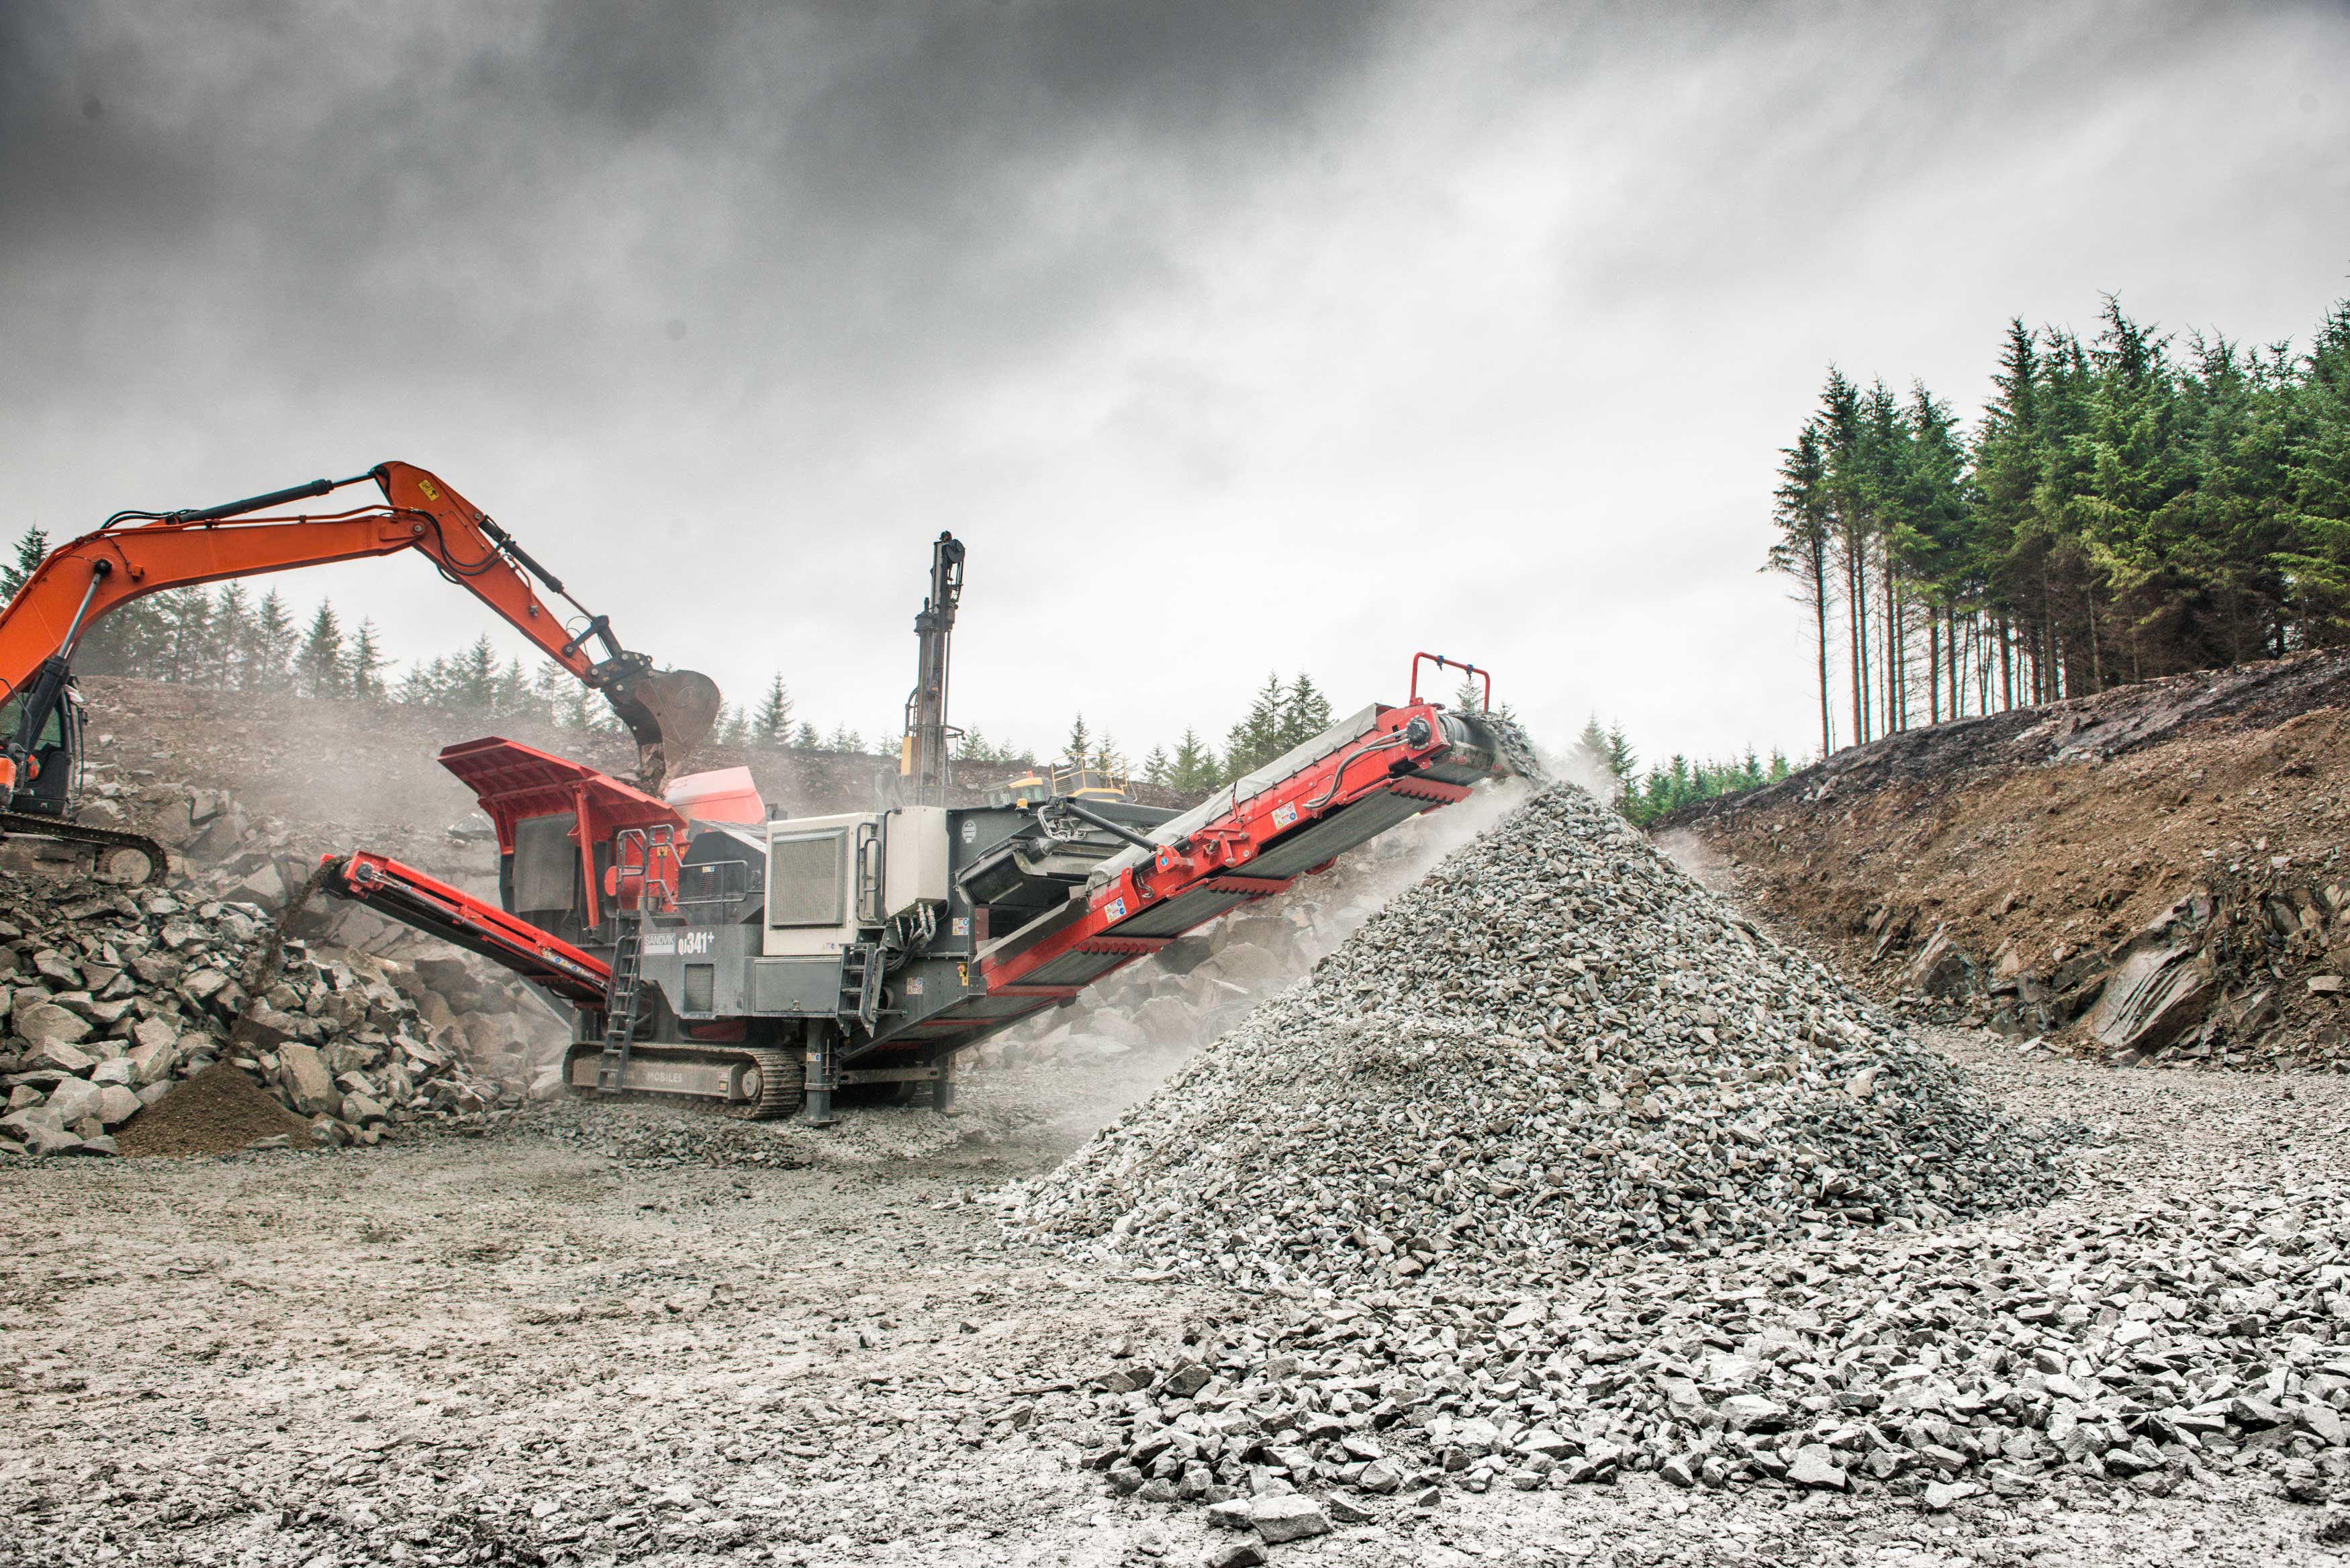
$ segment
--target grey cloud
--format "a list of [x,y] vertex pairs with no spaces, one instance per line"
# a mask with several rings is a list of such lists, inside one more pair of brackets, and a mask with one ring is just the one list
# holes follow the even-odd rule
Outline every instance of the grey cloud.
[[[2257,337],[2304,331],[2338,282],[2349,33],[2340,5],[1693,5],[1302,0],[941,0],[935,5],[285,0],[0,4],[0,433],[9,517],[62,530],[125,504],[190,504],[400,455],[442,469],[666,658],[707,664],[738,691],[785,668],[813,718],[871,726],[902,694],[907,588],[940,525],[973,538],[963,691],[985,730],[1045,743],[1077,706],[1140,744],[1228,712],[1276,661],[1353,700],[1393,696],[1396,649],[1421,637],[1504,666],[1522,708],[1572,727],[1595,704],[1669,750],[1804,739],[1804,630],[1756,566],[1772,463],[1831,358],[1968,402],[2007,313],[2085,312],[2111,287],[2165,319]],[[424,573],[325,574],[342,608],[361,591],[403,656],[437,651],[480,624]],[[1078,607],[1176,604],[1077,639]],[[653,575],[649,539],[693,568]]]
[[[231,320],[255,353],[430,354],[444,374],[574,373],[642,356],[630,375],[698,380],[725,360],[842,394],[901,388],[930,373],[1046,352],[1123,296],[1166,276],[1169,237],[1309,130],[1315,108],[1375,51],[1381,8],[1350,4],[962,5],[783,7],[703,3],[321,10],[275,5],[12,10],[0,131],[0,265],[22,280],[7,324],[21,353],[59,367],[89,351],[91,327],[168,364],[185,323]],[[94,121],[79,107],[92,93],[108,107]]]

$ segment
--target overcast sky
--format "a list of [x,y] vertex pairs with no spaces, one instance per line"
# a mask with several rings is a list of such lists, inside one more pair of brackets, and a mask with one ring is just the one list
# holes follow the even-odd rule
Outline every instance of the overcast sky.
[[[0,528],[79,534],[118,508],[195,506],[399,457],[443,474],[661,662],[705,669],[740,700],[781,670],[810,720],[891,734],[915,664],[910,626],[940,528],[970,542],[954,696],[957,721],[1049,750],[1076,709],[1130,750],[1229,722],[1269,670],[1310,671],[1342,705],[1402,699],[1415,649],[1477,659],[1547,739],[1617,715],[1648,755],[1814,742],[1806,621],[1760,563],[1776,456],[1811,405],[1826,363],[1977,405],[2006,317],[2092,326],[2101,290],[2163,326],[2303,342],[2350,270],[2350,14],[2343,5],[1721,6],[1009,0],[810,5],[716,2],[0,4]],[[372,615],[401,658],[455,649],[488,624],[479,606],[411,559],[281,578],[290,598]]]

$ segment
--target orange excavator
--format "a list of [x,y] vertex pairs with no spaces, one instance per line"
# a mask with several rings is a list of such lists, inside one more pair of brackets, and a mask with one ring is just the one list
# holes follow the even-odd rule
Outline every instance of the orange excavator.
[[[147,880],[166,867],[162,847],[142,836],[72,820],[78,805],[82,718],[71,667],[76,646],[92,624],[124,603],[158,591],[320,564],[419,551],[449,580],[473,593],[588,686],[602,693],[638,744],[639,782],[655,795],[671,770],[705,737],[719,714],[719,692],[709,678],[692,671],[655,670],[648,657],[623,649],[605,616],[590,614],[502,527],[437,477],[411,464],[389,461],[350,479],[317,481],[214,506],[168,513],[126,512],[47,555],[0,612],[0,836],[29,837],[88,847],[99,872],[129,883]],[[371,480],[383,502],[324,514],[252,515]],[[540,598],[532,578],[577,613],[567,621]]]

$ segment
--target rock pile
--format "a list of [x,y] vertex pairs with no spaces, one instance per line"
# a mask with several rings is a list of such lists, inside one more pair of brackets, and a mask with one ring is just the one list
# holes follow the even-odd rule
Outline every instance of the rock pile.
[[[365,845],[391,851],[438,874],[476,884],[495,874],[495,848],[410,830],[287,820],[251,812],[230,792],[100,761],[90,764],[81,819],[151,836],[171,852],[169,875],[140,887],[117,888],[47,862],[77,854],[19,842],[5,851],[20,877],[0,871],[0,999],[12,1025],[0,1044],[0,1085],[10,1096],[0,1124],[0,1152],[110,1152],[113,1131],[139,1108],[218,1060],[241,1065],[327,1142],[374,1143],[385,1127],[419,1117],[473,1118],[560,1091],[555,1064],[568,1029],[517,981],[356,904],[312,899],[290,922],[283,969],[264,979],[254,972],[255,952],[326,850]],[[173,1145],[183,1148],[196,1129],[177,1128]]]
[[2072,1478],[2162,1495],[2185,1483],[2261,1469],[2293,1501],[2350,1501],[2350,1280],[2341,1261],[2350,1238],[2350,1191],[2323,1181],[2288,1195],[2241,1187],[2199,1204],[2151,1204],[2085,1224],[2078,1214],[2016,1216],[1926,1237],[1888,1230],[1785,1243],[1742,1260],[1654,1257],[1615,1275],[1517,1298],[1394,1292],[1243,1308],[1195,1327],[1182,1345],[1114,1361],[1092,1384],[1114,1430],[1091,1459],[1118,1490],[1217,1504],[1231,1523],[1250,1523],[1251,1499],[1321,1492],[1329,1518],[1351,1522],[1386,1501],[1433,1504],[1444,1487],[1555,1489],[1645,1471],[1676,1486],[1897,1492],[1939,1509],[1985,1490],[2013,1497]]
[[1648,1471],[1674,1485],[1901,1491],[1940,1509],[1980,1490],[2022,1493],[2074,1476],[2159,1494],[2192,1479],[2268,1466],[2287,1495],[2319,1501],[2350,1487],[2350,1189],[2322,1177],[2285,1192],[2214,1182],[2206,1202],[2050,1204],[2076,1132],[2004,1121],[1959,1072],[1808,962],[1760,936],[1586,796],[1557,788],[1465,850],[1051,1177],[1010,1196],[1013,1230],[1134,1264],[1254,1288],[1176,1347],[1118,1357],[1091,1384],[1110,1430],[1092,1459],[1118,1490],[1217,1504],[1227,1523],[1256,1525],[1265,1499],[1304,1493],[1337,1523],[1399,1501],[1431,1505],[1446,1487],[1550,1489]]
[[1788,1234],[1981,1213],[2043,1199],[2054,1188],[2049,1139],[2002,1121],[1942,1058],[1898,1031],[1816,965],[1762,937],[1578,788],[1554,786],[1373,917],[1313,974],[1197,1057],[1155,1096],[1015,1200],[1013,1223],[1034,1237],[1096,1247],[1144,1269],[1209,1276],[1245,1288],[1371,1290],[1409,1282],[1523,1292],[1647,1251],[1720,1251]]
[[247,996],[244,981],[271,917],[259,904],[209,898],[182,877],[176,886],[115,888],[79,879],[0,880],[0,1005],[9,1026],[0,1051],[0,1086],[8,1096],[0,1122],[0,1153],[115,1153],[113,1132],[183,1081],[224,1060],[265,1082],[324,1143],[375,1143],[386,1126],[421,1116],[477,1116],[520,1097],[514,1090],[479,1082],[456,1047],[443,1041],[397,984],[402,968],[364,957],[331,958],[288,940],[280,970],[259,996]]

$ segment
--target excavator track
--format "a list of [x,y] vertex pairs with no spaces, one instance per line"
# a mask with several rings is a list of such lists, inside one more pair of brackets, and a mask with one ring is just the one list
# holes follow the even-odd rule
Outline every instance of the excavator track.
[[[733,1119],[759,1121],[783,1118],[798,1110],[804,1099],[805,1057],[799,1051],[766,1046],[638,1043],[632,1046],[618,1096],[602,1096],[597,1086],[601,1041],[575,1044],[565,1056],[564,1075],[575,1096],[682,1102],[698,1105]],[[740,1097],[717,1090],[722,1081],[743,1091]]]
[[[81,846],[92,849],[95,874],[133,886],[161,880],[169,870],[167,852],[162,845],[144,836],[56,818],[0,810],[0,837],[45,840]],[[145,858],[143,867],[120,863],[130,854]]]

